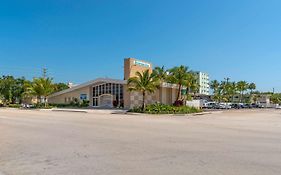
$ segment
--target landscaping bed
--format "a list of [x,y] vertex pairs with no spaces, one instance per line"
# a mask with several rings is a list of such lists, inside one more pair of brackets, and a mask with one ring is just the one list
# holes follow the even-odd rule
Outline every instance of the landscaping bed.
[[194,107],[184,106],[176,106],[160,104],[150,104],[152,105],[147,105],[144,111],[143,111],[141,107],[136,107],[132,109],[131,108],[128,112],[138,113],[155,114],[189,114],[202,112],[202,110]]

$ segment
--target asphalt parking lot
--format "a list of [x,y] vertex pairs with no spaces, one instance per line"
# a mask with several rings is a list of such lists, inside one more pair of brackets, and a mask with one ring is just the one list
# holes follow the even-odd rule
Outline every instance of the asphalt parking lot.
[[89,113],[80,113],[0,109],[0,174],[11,175],[119,175],[229,175],[280,175],[281,169],[281,110],[268,110],[264,109],[246,110],[232,110],[197,116],[162,116]]

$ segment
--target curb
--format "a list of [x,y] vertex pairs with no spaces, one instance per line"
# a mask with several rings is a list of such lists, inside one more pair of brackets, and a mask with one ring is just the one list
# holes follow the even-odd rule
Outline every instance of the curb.
[[46,111],[62,112],[73,112],[77,113],[81,112],[80,113],[99,114],[124,114],[127,112],[123,111],[119,111],[117,110],[113,111],[115,110],[110,111],[102,110],[90,110],[84,109],[86,110],[72,109],[61,109],[53,108],[55,109],[48,110]]
[[141,113],[127,112],[123,114],[130,115],[144,115],[159,116],[196,116],[203,115],[214,114],[211,112],[202,112],[198,113],[184,114],[153,114]]
[[[86,111],[82,111],[82,110],[57,110],[57,109],[52,109],[52,110],[50,110],[50,111],[54,111],[54,112],[74,112],[74,113],[90,113]],[[48,110],[49,111],[49,110]]]

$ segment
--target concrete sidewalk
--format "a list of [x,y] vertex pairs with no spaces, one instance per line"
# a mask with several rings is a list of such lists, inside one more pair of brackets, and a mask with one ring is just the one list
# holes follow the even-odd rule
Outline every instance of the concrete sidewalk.
[[89,113],[106,114],[124,114],[128,111],[127,110],[115,109],[78,109],[62,108],[54,108],[52,109],[51,110],[51,111],[62,112],[72,112]]

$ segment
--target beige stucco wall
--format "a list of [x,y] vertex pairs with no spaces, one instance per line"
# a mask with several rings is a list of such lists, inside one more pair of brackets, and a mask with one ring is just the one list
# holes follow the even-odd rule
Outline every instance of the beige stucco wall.
[[[176,99],[177,94],[178,90],[174,88],[168,87],[161,87],[161,88],[156,90],[153,94],[147,94],[146,97],[146,104],[152,104],[158,102],[164,104],[172,105]],[[126,87],[125,89],[124,87],[124,105],[126,109],[130,108],[137,107],[142,105],[142,94],[139,92],[128,92]]]
[[[152,64],[148,62],[142,60],[138,60],[133,58],[128,58],[124,60],[124,79],[126,80],[130,78],[130,77],[134,77],[136,76],[136,72],[145,72],[143,71],[149,70],[150,73],[152,73]],[[135,61],[140,61],[144,63],[149,64],[150,66],[149,68],[134,64]]]
[[[74,90],[74,91],[63,94],[53,97],[49,97],[48,100],[49,103],[60,104],[67,104],[74,100],[76,97],[80,102],[80,94],[87,94],[87,100],[93,100],[90,97],[90,87],[92,86],[88,86],[80,89]],[[67,97],[67,103],[65,100]]]

